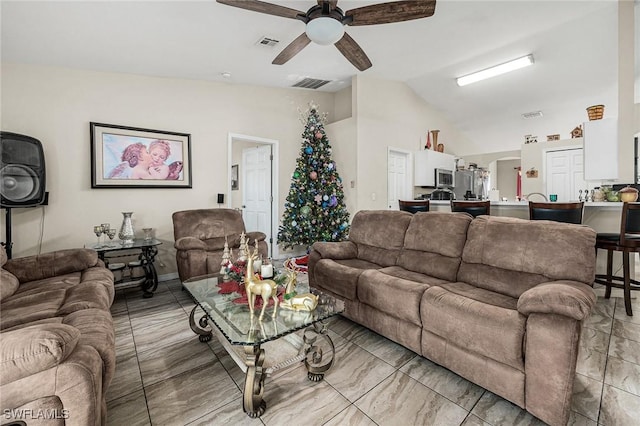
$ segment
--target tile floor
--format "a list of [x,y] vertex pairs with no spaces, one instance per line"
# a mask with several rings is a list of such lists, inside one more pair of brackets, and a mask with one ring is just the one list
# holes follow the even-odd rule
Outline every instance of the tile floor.
[[[116,332],[117,372],[107,394],[109,425],[261,425],[535,425],[543,423],[516,406],[402,347],[342,317],[336,317],[330,325],[330,334],[336,346],[337,363],[321,383],[307,381],[303,364],[266,381],[265,396],[268,411],[259,419],[251,419],[242,412],[243,373],[216,340],[201,344],[187,323],[193,304],[178,280],[161,283],[153,298],[143,299],[139,290],[118,290],[112,310]],[[570,425],[640,425],[640,299],[634,302],[635,317],[626,317],[622,299],[598,300],[596,309],[585,326],[581,340]]]

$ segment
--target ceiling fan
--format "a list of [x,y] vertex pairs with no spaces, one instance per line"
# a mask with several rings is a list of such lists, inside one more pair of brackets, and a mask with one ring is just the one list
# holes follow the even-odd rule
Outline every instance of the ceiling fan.
[[359,70],[363,71],[371,67],[372,63],[362,49],[344,30],[345,25],[353,26],[370,25],[399,22],[429,17],[434,15],[436,0],[408,0],[389,2],[366,6],[349,10],[344,13],[337,5],[337,0],[317,0],[317,5],[312,6],[306,13],[290,8],[258,0],[217,0],[218,3],[271,15],[300,20],[306,24],[306,30],[294,40],[273,60],[272,64],[281,65],[285,63],[298,53],[312,41],[322,45],[334,44],[339,51]]

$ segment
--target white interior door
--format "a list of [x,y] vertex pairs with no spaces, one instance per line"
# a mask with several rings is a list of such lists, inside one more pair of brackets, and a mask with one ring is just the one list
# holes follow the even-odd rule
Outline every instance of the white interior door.
[[583,148],[579,148],[557,151],[548,151],[546,154],[546,190],[547,196],[551,194],[557,194],[559,202],[566,202],[578,199],[579,191],[587,189],[587,184],[584,179],[583,160]]
[[242,163],[243,201],[243,218],[247,231],[260,231],[265,233],[267,242],[271,241],[272,236],[271,231],[272,190],[271,186],[272,178],[272,164],[271,145],[263,145],[242,150]]
[[409,170],[409,154],[404,152],[389,150],[388,153],[388,208],[391,210],[399,210],[398,200],[408,200],[412,199],[412,192],[410,175]]

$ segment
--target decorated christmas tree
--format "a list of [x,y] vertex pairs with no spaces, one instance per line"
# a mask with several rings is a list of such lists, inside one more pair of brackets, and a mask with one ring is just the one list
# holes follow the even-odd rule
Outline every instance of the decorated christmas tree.
[[285,203],[285,210],[278,235],[278,241],[285,249],[298,245],[309,247],[316,241],[341,241],[346,238],[349,228],[349,214],[344,203],[344,195],[342,181],[338,174],[335,163],[331,157],[332,149],[324,129],[324,116],[320,116],[315,105],[311,105],[304,118],[306,123],[302,138],[302,145],[293,175],[290,190]]

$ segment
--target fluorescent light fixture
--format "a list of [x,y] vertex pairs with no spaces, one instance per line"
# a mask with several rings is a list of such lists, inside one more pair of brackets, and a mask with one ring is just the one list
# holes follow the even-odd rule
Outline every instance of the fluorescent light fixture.
[[535,62],[532,54],[526,56],[477,72],[461,77],[456,79],[458,85],[463,86],[509,72],[531,65]]
[[341,39],[344,33],[344,25],[339,21],[330,17],[318,17],[308,22],[306,26],[306,33],[309,38],[316,43],[322,45],[334,44]]

